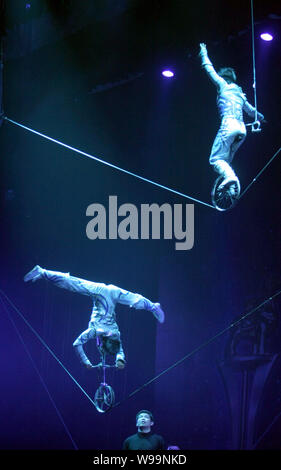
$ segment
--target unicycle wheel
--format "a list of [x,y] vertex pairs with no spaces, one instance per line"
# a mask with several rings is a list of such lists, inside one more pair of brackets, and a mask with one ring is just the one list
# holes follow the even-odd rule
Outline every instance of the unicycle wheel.
[[94,399],[94,403],[96,408],[99,412],[103,413],[110,409],[114,404],[115,400],[115,396],[114,391],[112,387],[104,383],[102,383],[96,391]]
[[232,180],[228,182],[220,189],[220,186],[224,179],[221,175],[216,180],[213,187],[211,195],[213,205],[217,210],[221,211],[225,211],[233,208],[238,201],[240,193],[240,184],[238,180]]

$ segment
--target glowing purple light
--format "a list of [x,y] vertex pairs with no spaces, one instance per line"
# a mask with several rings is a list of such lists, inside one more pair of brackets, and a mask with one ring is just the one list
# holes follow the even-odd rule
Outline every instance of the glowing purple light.
[[263,33],[260,35],[261,39],[263,39],[265,41],[270,41],[274,38],[273,37],[270,33]]
[[170,70],[163,70],[162,73],[163,76],[169,78],[173,77],[174,75],[174,73]]

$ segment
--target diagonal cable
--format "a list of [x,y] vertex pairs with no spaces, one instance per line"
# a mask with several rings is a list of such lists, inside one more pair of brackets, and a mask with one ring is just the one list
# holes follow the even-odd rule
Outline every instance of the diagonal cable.
[[75,450],[78,450],[78,447],[71,434],[52,396],[44,380],[37,367],[27,346],[24,341],[22,336],[19,331],[3,300],[1,296],[0,297],[1,303],[8,316],[10,321],[13,326],[20,341],[26,353],[32,364],[32,365],[38,376],[42,385],[46,392],[50,400],[50,401],[54,408],[56,413],[58,416],[67,434],[70,439]]
[[[149,385],[154,382],[162,376],[198,352],[221,336],[232,328],[238,324],[243,320],[253,314],[263,306],[270,301],[281,294],[281,290],[271,296],[254,308],[251,311],[244,315],[236,321],[231,324],[205,342],[200,345],[194,349],[182,358],[173,364],[145,383],[140,387],[128,395],[127,399],[132,397]],[[120,406],[119,405],[125,401],[125,399],[117,403],[112,407]]]
[[[167,368],[135,390],[122,400],[113,405],[111,408],[106,411],[107,412],[116,407],[122,404],[123,402],[132,397],[149,385],[154,382],[159,378],[186,360],[205,347],[213,342],[225,333],[238,324],[243,320],[253,314],[263,306],[270,301],[277,297],[281,294],[281,289],[262,302],[257,306],[234,322],[229,325],[205,342],[203,343]],[[34,329],[19,310],[12,302],[0,288],[0,293],[5,297],[10,304],[16,311],[40,341],[67,373],[75,383],[86,396],[93,405],[95,406],[94,402],[91,398],[74,378],[41,337]]]
[[259,172],[256,176],[244,190],[241,194],[239,198],[240,199],[257,180],[259,177],[278,155],[280,153],[281,149],[281,146],[269,160],[266,164]]
[[65,371],[77,386],[83,393],[94,406],[95,406],[94,400],[90,397],[78,382],[68,370],[46,343],[27,320],[24,316],[8,297],[0,288],[0,293],[4,296],[9,303],[15,310],[25,323],[30,329],[41,343],[48,351],[59,364]]
[[37,131],[6,117],[3,119],[28,131],[33,133],[43,138],[53,142],[66,148],[79,154],[94,160],[98,162],[108,166],[114,169],[134,177],[138,179],[151,184],[165,190],[173,193],[180,196],[216,210],[215,207],[208,203],[206,203],[200,200],[168,187],[144,177],[130,171],[117,166],[100,158],[82,151],[57,140]]

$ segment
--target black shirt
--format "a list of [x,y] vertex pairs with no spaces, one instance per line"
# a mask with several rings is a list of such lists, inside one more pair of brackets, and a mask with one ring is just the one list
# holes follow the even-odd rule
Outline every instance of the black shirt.
[[126,439],[123,444],[123,450],[164,450],[164,440],[162,436],[155,434],[150,433],[152,432],[145,433],[141,432],[137,432],[137,433],[131,436]]

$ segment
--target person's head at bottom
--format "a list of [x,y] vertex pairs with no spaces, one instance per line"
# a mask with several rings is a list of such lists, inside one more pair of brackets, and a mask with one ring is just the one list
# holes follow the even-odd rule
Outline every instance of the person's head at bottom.
[[137,413],[136,418],[136,425],[138,429],[139,432],[143,432],[147,433],[151,431],[151,428],[154,424],[154,420],[153,416],[151,412],[147,410],[142,410]]

